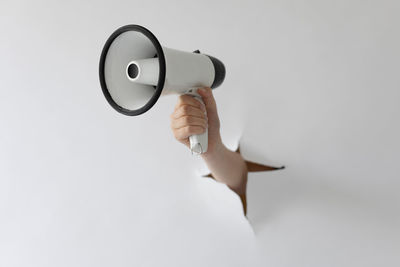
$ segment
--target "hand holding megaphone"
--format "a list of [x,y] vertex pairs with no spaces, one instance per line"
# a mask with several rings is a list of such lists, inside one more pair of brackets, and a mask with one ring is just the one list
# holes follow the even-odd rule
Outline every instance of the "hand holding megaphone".
[[[186,52],[168,48],[161,46],[156,37],[147,29],[138,25],[127,25],[116,30],[108,39],[105,44],[100,57],[99,72],[100,81],[103,93],[109,103],[114,109],[123,114],[133,116],[139,115],[149,110],[157,101],[161,95],[176,94],[188,94],[199,101],[203,100],[197,92],[197,88],[204,87],[217,88],[225,79],[225,68],[222,62],[211,56],[202,54],[198,51],[192,52]],[[208,144],[207,128],[205,133],[191,135],[189,139],[191,151],[197,154],[206,153]]]
[[176,139],[190,148],[193,146],[193,136],[206,135],[208,138],[208,152],[212,153],[218,145],[222,143],[219,130],[220,126],[219,118],[217,112],[216,103],[210,88],[199,88],[197,92],[202,101],[201,102],[188,95],[184,95],[180,96],[173,112],[171,115],[171,128]]

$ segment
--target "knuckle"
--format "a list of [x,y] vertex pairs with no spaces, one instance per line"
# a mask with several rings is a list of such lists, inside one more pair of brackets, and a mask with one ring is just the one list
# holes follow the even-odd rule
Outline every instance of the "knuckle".
[[178,118],[183,112],[182,108],[183,110],[183,107],[181,106],[179,106],[174,113],[174,118]]
[[197,126],[192,126],[192,131],[190,131],[194,134],[198,134],[203,132],[203,127],[201,126],[195,125]]
[[189,105],[186,105],[182,106],[183,115],[184,114],[188,114],[190,111],[190,106]]
[[197,100],[193,99],[191,104],[196,108],[200,108],[201,106],[200,107],[200,102]]
[[193,131],[192,126],[186,126],[184,130],[185,135],[191,135]]
[[188,134],[192,134],[194,131],[194,127],[192,126],[187,126],[187,132]]
[[175,139],[180,140],[182,135],[181,131],[177,130],[176,130],[173,132]]
[[183,119],[185,124],[190,124],[191,122],[191,117],[189,116],[185,116]]
[[174,138],[179,141],[181,139],[180,136],[181,135],[176,134],[175,133]]
[[186,116],[185,119],[185,124],[191,124],[193,122],[193,118],[189,116]]

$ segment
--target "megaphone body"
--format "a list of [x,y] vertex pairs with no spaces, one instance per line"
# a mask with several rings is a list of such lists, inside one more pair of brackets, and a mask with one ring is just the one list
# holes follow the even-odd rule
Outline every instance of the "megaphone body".
[[[225,77],[225,68],[222,62],[215,58],[208,55],[202,54],[198,51],[192,52],[185,52],[161,46],[156,37],[147,29],[138,25],[127,25],[116,30],[109,38],[104,46],[100,59],[99,69],[100,81],[103,93],[109,103],[114,109],[123,114],[133,116],[142,114],[150,109],[157,101],[160,95],[179,94],[189,94],[202,102],[201,98],[197,93],[197,88],[204,87],[216,88],[222,83]],[[208,145],[208,131],[198,135],[194,135],[189,138],[191,151],[197,154],[206,153]]]

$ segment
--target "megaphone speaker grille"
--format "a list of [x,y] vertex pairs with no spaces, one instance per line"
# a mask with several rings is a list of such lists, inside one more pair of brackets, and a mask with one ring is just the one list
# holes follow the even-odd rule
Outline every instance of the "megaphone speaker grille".
[[128,67],[127,73],[130,78],[133,79],[137,78],[138,74],[139,74],[139,70],[137,65],[132,63]]
[[[139,115],[149,110],[156,102],[160,96],[164,86],[166,69],[165,57],[161,46],[158,40],[150,31],[143,27],[138,25],[126,25],[116,30],[108,39],[105,44],[101,54],[99,66],[99,77],[103,93],[109,103],[114,109],[123,114],[132,116]],[[138,66],[129,63],[133,61],[152,58],[158,58],[159,69],[157,86],[133,82],[129,79],[135,79],[139,72]]]

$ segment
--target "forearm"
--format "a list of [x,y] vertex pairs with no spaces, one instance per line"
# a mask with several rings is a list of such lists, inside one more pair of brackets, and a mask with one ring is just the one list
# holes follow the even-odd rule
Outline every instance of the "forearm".
[[247,169],[245,161],[239,153],[231,151],[224,146],[222,142],[218,142],[218,144],[213,150],[202,155],[202,157],[206,163],[214,178],[218,181],[226,184],[230,188],[238,194],[241,195],[245,193],[247,181]]

